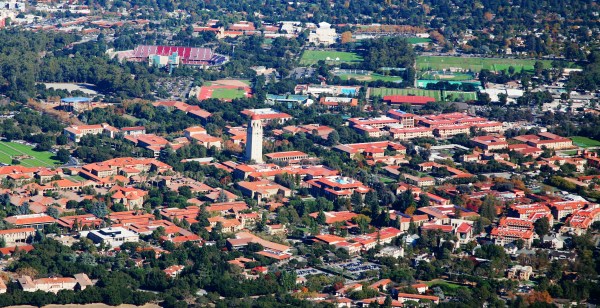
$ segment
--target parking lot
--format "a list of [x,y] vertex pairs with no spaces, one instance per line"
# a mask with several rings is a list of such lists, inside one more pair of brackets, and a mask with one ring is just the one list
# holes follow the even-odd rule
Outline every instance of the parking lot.
[[326,273],[318,269],[312,268],[307,268],[303,269],[300,269],[296,270],[296,273],[298,277],[303,277],[309,275],[313,275],[326,274]]
[[332,267],[340,270],[341,271],[345,271],[350,273],[354,275],[357,275],[363,272],[372,270],[376,270],[380,269],[380,266],[376,264],[369,262],[362,262],[356,259],[349,262],[343,263],[333,264],[331,265]]

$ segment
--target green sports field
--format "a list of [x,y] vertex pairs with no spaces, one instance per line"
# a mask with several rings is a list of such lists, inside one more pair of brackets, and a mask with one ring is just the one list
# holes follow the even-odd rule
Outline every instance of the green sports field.
[[[409,89],[387,88],[370,88],[370,96],[379,96],[381,97],[389,95],[409,95],[426,96],[433,97],[437,101],[442,101],[440,91],[435,90],[415,89],[411,88]],[[460,98],[465,101],[470,100],[474,100],[477,98],[477,94],[473,92],[445,91],[446,95],[451,95],[451,100],[454,100],[456,98]]]
[[212,98],[221,99],[232,99],[241,98],[245,97],[245,93],[244,90],[237,89],[219,88],[214,88],[212,94]]
[[541,61],[544,65],[545,69],[551,67],[551,60],[512,59],[496,58],[458,57],[446,56],[418,56],[416,62],[418,70],[439,70],[453,68],[459,68],[478,72],[482,69],[488,69],[491,71],[498,71],[507,70],[510,66],[514,67],[516,72],[520,72],[523,67],[527,71],[532,71],[536,61]]
[[411,44],[412,44],[428,43],[432,41],[431,39],[427,38],[411,37],[413,38],[407,38],[407,42]]
[[316,63],[321,60],[329,62],[341,63],[343,62],[347,63],[351,63],[362,62],[363,58],[355,53],[349,52],[328,51],[308,50],[303,52],[300,60],[300,64],[305,65],[311,65]]
[[360,81],[377,81],[379,80],[387,82],[401,82],[402,78],[398,76],[387,76],[376,73],[365,75],[367,74],[343,74],[337,75],[343,80],[348,80],[353,78]]
[[0,144],[0,162],[6,164],[12,164],[12,158],[17,156],[24,155],[30,156],[31,158],[21,160],[21,165],[29,167],[34,167],[43,166],[50,167],[54,166],[60,162],[52,158],[54,154],[45,151],[39,152],[33,150],[30,146],[22,144],[11,142],[5,142],[1,141]]
[[600,141],[599,141],[585,137],[579,136],[573,136],[569,138],[574,141],[572,142],[577,146],[585,148],[592,147],[600,147]]
[[427,73],[423,73],[420,79],[433,80],[457,81],[462,81],[475,79],[473,74],[465,73],[447,73],[443,74],[436,72],[425,72]]

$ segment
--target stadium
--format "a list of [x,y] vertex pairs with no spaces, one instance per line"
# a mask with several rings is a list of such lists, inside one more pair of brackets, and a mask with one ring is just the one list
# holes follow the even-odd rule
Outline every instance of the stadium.
[[206,66],[219,65],[224,63],[228,60],[226,56],[216,54],[209,48],[188,47],[176,46],[140,45],[136,47],[128,58],[129,61],[140,62],[149,61],[151,58],[156,56],[161,57],[172,57],[175,55],[177,59],[177,64],[200,66]]

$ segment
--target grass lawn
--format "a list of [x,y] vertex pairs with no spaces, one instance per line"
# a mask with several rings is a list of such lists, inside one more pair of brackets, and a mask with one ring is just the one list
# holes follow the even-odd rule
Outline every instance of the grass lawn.
[[478,72],[482,69],[488,69],[492,71],[498,71],[507,70],[510,66],[514,67],[516,72],[520,72],[523,67],[527,71],[532,71],[536,61],[540,61],[543,63],[545,68],[551,67],[551,60],[512,59],[496,58],[461,57],[443,56],[417,56],[417,69],[422,70],[438,70],[452,68],[460,68],[473,71]]
[[420,79],[431,80],[457,81],[473,80],[474,78],[475,77],[471,74],[465,73],[454,73],[446,75],[446,74],[442,75],[434,72],[432,73],[424,73]]
[[[432,97],[436,99],[436,101],[441,101],[441,95],[440,91],[435,90],[417,89],[412,88],[408,89],[390,88],[370,88],[371,92],[371,96],[380,96],[382,97],[388,95],[408,95],[427,96]],[[451,95],[453,101],[455,97],[456,98],[460,98],[463,100],[475,100],[477,97],[476,92],[445,91],[446,95]]]
[[397,181],[392,179],[388,177],[383,176],[379,176],[380,181],[384,183],[385,184],[396,183]]
[[462,286],[451,282],[450,282],[443,280],[434,280],[427,282],[423,282],[430,287],[437,285],[443,285],[449,288],[450,289],[456,289]]
[[11,142],[6,142],[2,141],[0,144],[0,162],[7,164],[12,164],[12,157],[16,156],[25,155],[33,157],[34,158],[25,159],[21,160],[21,165],[31,167],[46,166],[50,167],[55,165],[59,163],[58,160],[53,159],[54,154],[45,151],[39,152],[33,150],[30,146],[22,144]]
[[348,80],[352,78],[353,78],[360,81],[375,81],[380,80],[386,82],[401,82],[402,78],[398,76],[387,76],[376,73],[373,73],[369,75],[359,74],[345,74],[337,75],[343,80]]
[[586,148],[591,147],[600,147],[600,141],[594,140],[586,137],[578,136],[573,136],[569,138],[574,141],[572,142],[577,146]]
[[76,182],[82,182],[86,181],[86,179],[78,175],[74,175],[76,176],[70,176],[68,177],[71,181]]
[[232,99],[241,98],[245,97],[245,93],[243,90],[237,89],[217,88],[213,90],[212,94],[212,98],[223,99]]
[[407,38],[407,42],[411,44],[427,43],[431,42],[431,39],[427,38],[411,37],[413,38]]
[[354,53],[350,52],[326,51],[311,50],[307,50],[303,52],[300,60],[300,64],[305,65],[309,65],[316,64],[318,61],[323,60],[329,62],[335,62],[339,63],[344,62],[348,63],[357,62],[362,62],[363,58]]

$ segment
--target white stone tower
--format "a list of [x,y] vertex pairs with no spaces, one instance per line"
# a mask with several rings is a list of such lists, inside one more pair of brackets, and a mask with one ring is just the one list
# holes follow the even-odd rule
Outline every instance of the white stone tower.
[[246,146],[245,153],[245,157],[246,161],[253,161],[256,163],[263,163],[262,155],[263,137],[263,129],[261,120],[259,119],[257,115],[252,115],[251,119],[248,125],[247,132]]

